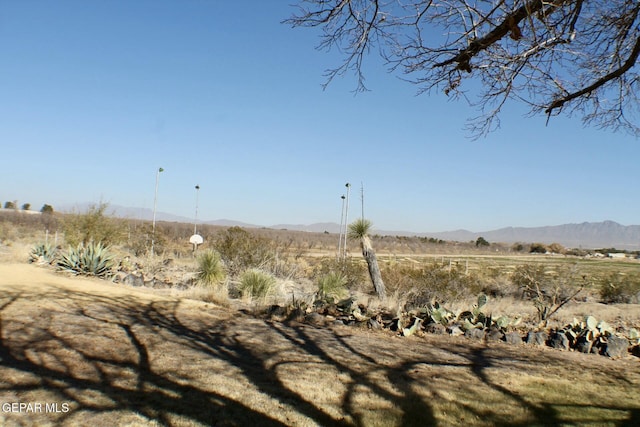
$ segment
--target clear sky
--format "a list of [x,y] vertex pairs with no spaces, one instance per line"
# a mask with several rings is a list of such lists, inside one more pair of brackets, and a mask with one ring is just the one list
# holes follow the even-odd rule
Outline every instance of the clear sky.
[[292,28],[279,22],[292,14],[291,1],[140,0],[76,1],[0,0],[0,202],[31,203],[34,210],[46,203],[56,206],[101,202],[152,209],[157,169],[161,166],[157,210],[192,218],[195,210],[196,184],[200,185],[198,218],[202,220],[229,219],[267,226],[282,223],[340,222],[341,198],[347,181],[352,183],[350,218],[360,215],[360,184],[364,183],[366,215],[377,229],[431,232],[464,229],[483,231],[509,226],[540,226],[612,219],[625,225],[639,224],[640,141],[624,134],[583,127],[579,118],[554,118],[545,126],[546,117],[525,118],[526,110],[518,104],[508,104],[499,130],[475,142],[464,129],[466,119],[478,113],[461,101],[451,102],[442,94],[416,95],[416,87],[389,73],[372,58],[365,69],[370,92],[353,96],[356,80],[349,74],[322,91],[324,69],[338,65],[339,54],[316,51],[318,31]]

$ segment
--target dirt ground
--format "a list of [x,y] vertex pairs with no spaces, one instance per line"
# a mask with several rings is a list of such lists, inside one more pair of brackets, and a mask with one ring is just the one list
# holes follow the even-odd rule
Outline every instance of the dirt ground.
[[433,336],[399,338],[391,333],[341,326],[317,328],[310,325],[280,323],[256,318],[243,311],[92,279],[69,277],[35,265],[0,262],[0,426],[103,426],[247,426],[420,426],[640,425],[640,360],[632,356],[619,360],[542,348],[475,341],[461,337]]

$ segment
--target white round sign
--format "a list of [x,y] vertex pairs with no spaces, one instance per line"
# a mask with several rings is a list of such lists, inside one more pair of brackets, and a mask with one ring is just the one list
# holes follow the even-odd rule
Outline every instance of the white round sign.
[[198,234],[195,234],[190,237],[189,241],[191,244],[198,245],[203,243],[203,237]]

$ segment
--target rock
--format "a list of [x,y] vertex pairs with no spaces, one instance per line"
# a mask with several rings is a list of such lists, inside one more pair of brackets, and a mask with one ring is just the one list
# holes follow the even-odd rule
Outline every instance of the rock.
[[585,336],[580,336],[576,341],[575,346],[574,346],[576,351],[587,354],[591,352],[593,347],[593,342],[588,340]]
[[425,330],[426,332],[438,335],[442,335],[446,333],[446,328],[444,325],[437,323],[431,323],[427,325],[426,324]]
[[320,314],[316,312],[308,313],[305,317],[305,322],[315,326],[323,326],[325,323],[325,317]]
[[614,335],[608,338],[604,351],[604,355],[611,358],[619,358],[627,355],[629,344],[628,340]]
[[452,336],[459,336],[464,335],[464,333],[460,327],[456,325],[452,326],[447,328],[447,332]]
[[486,334],[486,337],[487,341],[502,341],[504,337],[504,333],[500,330],[495,328],[491,328]]
[[117,271],[113,276],[112,281],[115,283],[126,283],[124,282],[128,274],[122,271]]
[[142,277],[141,276],[137,276],[133,274],[128,274],[123,280],[124,284],[136,287],[139,287],[144,286],[144,281]]
[[382,329],[382,327],[380,323],[375,319],[372,318],[367,321],[367,327],[370,329],[379,330],[377,329]]
[[477,328],[473,328],[466,331],[464,334],[466,337],[476,339],[480,339],[480,340],[485,338],[485,331],[482,329]]
[[548,335],[547,333],[543,331],[539,332],[529,331],[526,338],[526,342],[527,344],[538,345],[545,345],[548,339]]
[[517,332],[509,332],[504,335],[504,341],[510,344],[522,344],[523,342],[522,336]]
[[268,316],[272,318],[280,319],[284,319],[286,317],[287,313],[287,312],[286,308],[275,304],[270,306],[267,312]]
[[567,350],[569,349],[569,340],[565,333],[561,331],[557,331],[550,337],[549,342],[549,346],[556,349]]

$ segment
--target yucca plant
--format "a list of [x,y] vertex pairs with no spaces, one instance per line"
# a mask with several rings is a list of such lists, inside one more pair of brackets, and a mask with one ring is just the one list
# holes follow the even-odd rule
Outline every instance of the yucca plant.
[[59,269],[77,274],[81,274],[100,277],[107,277],[111,275],[114,264],[114,260],[108,248],[100,243],[91,242],[87,244],[80,244],[76,247],[69,247],[68,251],[60,255],[57,264]]
[[212,250],[205,251],[198,256],[197,261],[198,268],[196,276],[197,281],[202,284],[212,286],[224,282],[226,275],[225,269],[219,253]]
[[240,278],[239,290],[243,296],[250,296],[251,298],[263,300],[274,292],[276,283],[275,277],[270,274],[258,269],[252,269],[244,271]]
[[378,264],[376,254],[372,247],[369,235],[372,225],[371,221],[362,218],[355,221],[349,225],[348,237],[354,239],[359,239],[362,252],[368,267],[369,274],[375,290],[379,298],[383,301],[386,297],[386,292],[385,287]]
[[331,298],[340,299],[344,298],[349,295],[346,288],[347,280],[341,273],[330,272],[318,278],[316,283],[318,288],[317,294],[318,298],[323,299]]
[[54,245],[47,243],[43,243],[35,246],[31,251],[29,257],[29,262],[33,263],[34,262],[51,263],[55,261],[57,253],[57,249]]

